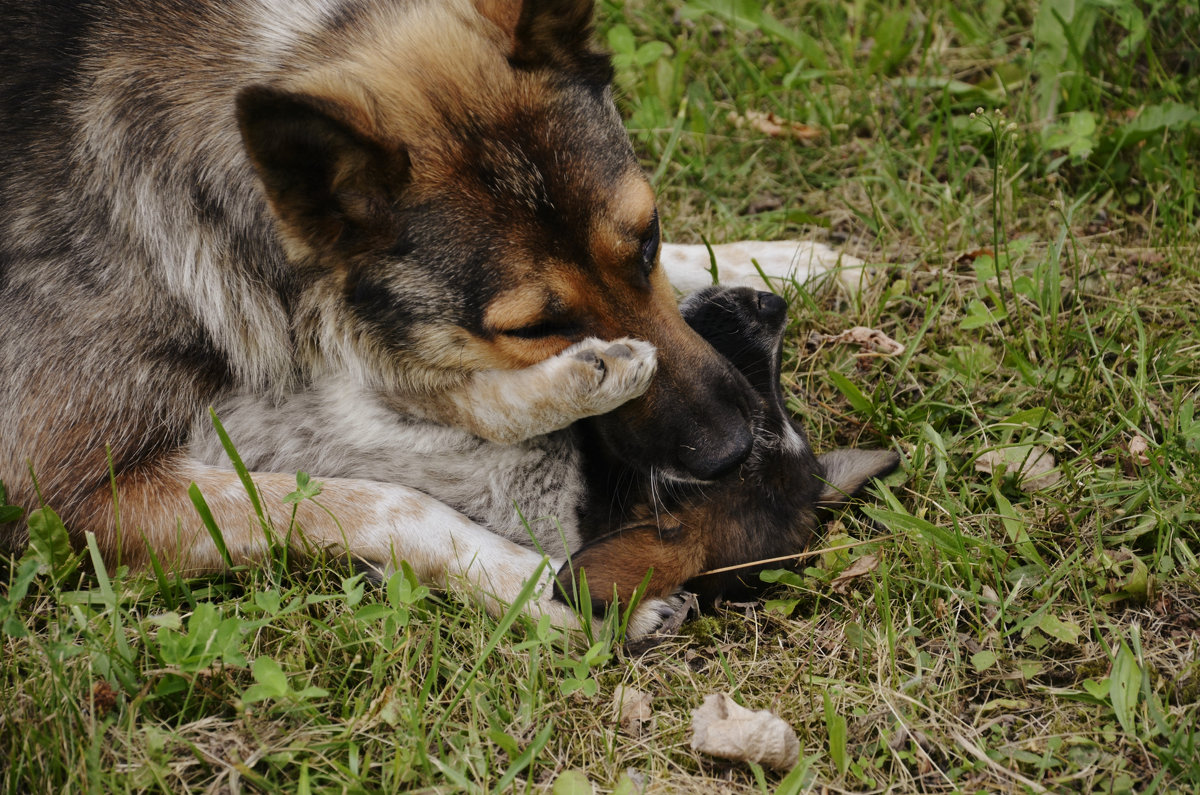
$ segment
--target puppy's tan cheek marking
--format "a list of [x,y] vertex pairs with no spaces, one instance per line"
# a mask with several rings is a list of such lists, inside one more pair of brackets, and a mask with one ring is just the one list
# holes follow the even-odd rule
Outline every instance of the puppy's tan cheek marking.
[[573,569],[586,571],[591,597],[609,601],[615,591],[620,600],[627,601],[640,585],[648,570],[654,569],[644,597],[657,598],[669,595],[684,582],[703,570],[706,551],[703,535],[698,529],[682,527],[665,532],[654,526],[622,531],[577,552],[572,562]]

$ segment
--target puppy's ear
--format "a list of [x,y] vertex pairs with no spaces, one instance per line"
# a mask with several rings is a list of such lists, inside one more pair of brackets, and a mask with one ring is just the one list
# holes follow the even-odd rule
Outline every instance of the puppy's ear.
[[474,0],[482,15],[496,24],[512,43],[511,61],[516,66],[530,68],[548,66],[574,71],[599,84],[607,85],[612,80],[612,68],[609,58],[592,49],[594,1],[590,0]]
[[394,203],[406,181],[410,164],[406,150],[377,141],[363,130],[367,125],[364,114],[332,100],[265,86],[251,86],[237,96],[237,117],[244,145],[266,189],[268,199],[283,227],[290,253],[341,248],[366,247],[376,236],[386,233],[394,222]]
[[892,451],[848,449],[837,449],[818,456],[817,460],[824,472],[822,479],[824,486],[817,502],[823,507],[834,507],[845,502],[857,494],[871,479],[887,475],[896,469],[900,460],[899,455]]

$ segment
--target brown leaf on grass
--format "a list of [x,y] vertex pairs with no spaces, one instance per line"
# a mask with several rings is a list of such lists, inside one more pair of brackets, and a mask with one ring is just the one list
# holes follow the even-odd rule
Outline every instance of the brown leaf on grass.
[[1128,451],[1133,461],[1140,466],[1147,466],[1151,463],[1148,454],[1150,447],[1149,442],[1140,434],[1134,436],[1129,442],[1128,447]]
[[750,201],[743,214],[749,215],[753,215],[781,209],[784,205],[784,201],[780,197],[770,194],[762,194]]
[[101,679],[97,680],[92,690],[92,703],[95,709],[95,717],[100,718],[104,718],[116,707],[117,701],[117,694],[106,680]]
[[856,326],[835,335],[814,335],[813,339],[819,342],[825,342],[837,344],[853,344],[868,348],[871,352],[889,356],[898,356],[903,354],[906,349],[904,345],[894,340],[882,332],[868,327]]
[[954,260],[954,264],[968,264],[972,263],[977,259],[982,256],[994,257],[994,250],[988,247],[984,247],[962,253]]
[[1057,465],[1055,458],[1051,452],[1038,445],[1027,446],[1021,445],[1010,447],[987,450],[976,459],[974,466],[977,471],[987,474],[991,474],[1002,467],[1011,472],[1019,471],[1019,487],[1026,492],[1034,492],[1048,487],[1058,482],[1062,475],[1055,469]]
[[799,743],[795,732],[790,725],[768,710],[752,711],[739,705],[726,694],[709,694],[699,708],[693,711],[691,748],[721,758],[763,764],[779,770],[789,770],[797,764],[799,757]]
[[880,559],[876,554],[866,554],[856,559],[836,577],[831,582],[831,588],[834,593],[844,594],[848,591],[853,582],[866,576],[879,567]]
[[[981,588],[981,594],[984,598],[983,607],[984,615],[989,623],[995,620],[998,615],[998,605],[1000,601],[997,593],[991,586],[984,584]],[[981,647],[975,651],[981,650]]]
[[614,693],[613,703],[618,723],[627,734],[633,737],[640,737],[652,723],[653,715],[651,706],[652,698],[649,694],[630,686],[620,685]]
[[818,128],[778,117],[775,113],[750,110],[743,115],[731,112],[727,118],[738,128],[746,127],[757,131],[771,137],[785,137],[794,139],[801,142],[812,142],[822,137],[822,131]]
[[933,600],[933,606],[935,614],[939,619],[944,619],[948,617],[949,613],[948,607],[944,599],[938,597]]
[[1129,262],[1134,265],[1144,267],[1159,265],[1166,261],[1166,255],[1163,251],[1156,249],[1138,248],[1140,249],[1132,249],[1129,254]]

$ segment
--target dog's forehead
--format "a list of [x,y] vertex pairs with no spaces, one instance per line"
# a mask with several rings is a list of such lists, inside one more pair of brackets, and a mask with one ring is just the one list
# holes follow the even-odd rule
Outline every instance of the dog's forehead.
[[456,125],[448,124],[430,164],[423,161],[421,150],[413,153],[416,188],[426,205],[438,205],[470,222],[473,241],[493,252],[511,277],[514,267],[544,274],[543,263],[571,264],[585,272],[606,272],[616,263],[628,263],[631,275],[636,269],[640,245],[655,212],[654,194],[632,151],[626,134],[608,96],[587,89],[532,77],[525,92]]
[[[444,153],[455,160],[459,177],[473,182],[486,193],[486,201],[526,209],[535,214],[578,228],[597,215],[610,215],[629,202],[623,195],[627,187],[638,182],[637,191],[645,193],[641,204],[653,203],[609,93],[544,76],[530,76],[521,82],[522,89],[463,124],[448,124],[446,136],[457,138],[457,150]],[[614,204],[615,193],[624,197]]]

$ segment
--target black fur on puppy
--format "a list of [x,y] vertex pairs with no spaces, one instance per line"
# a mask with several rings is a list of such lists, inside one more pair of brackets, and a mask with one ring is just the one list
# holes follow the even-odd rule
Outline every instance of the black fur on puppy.
[[645,598],[668,596],[683,585],[709,604],[719,596],[742,597],[756,590],[762,565],[719,574],[699,576],[708,570],[774,558],[803,551],[827,512],[855,496],[871,479],[888,474],[898,466],[899,456],[893,451],[838,449],[818,456],[813,453],[803,429],[788,415],[780,383],[780,367],[788,304],[779,296],[747,287],[712,287],[689,296],[680,307],[685,321],[736,367],[753,387],[758,399],[753,411],[754,442],[750,456],[737,471],[715,483],[664,488],[653,479],[632,471],[605,450],[583,422],[584,470],[589,483],[589,502],[581,516],[580,531],[585,543],[559,572],[560,598],[568,598],[563,591],[584,570],[594,602],[628,601],[652,568]]

